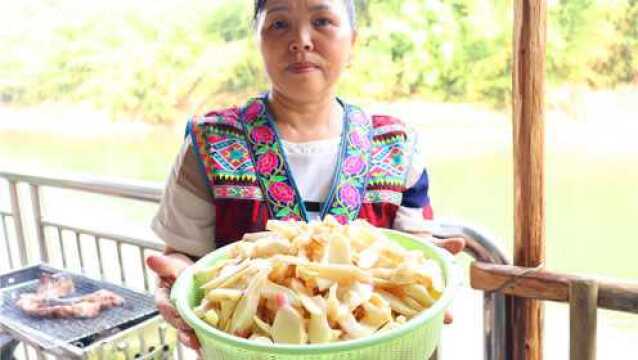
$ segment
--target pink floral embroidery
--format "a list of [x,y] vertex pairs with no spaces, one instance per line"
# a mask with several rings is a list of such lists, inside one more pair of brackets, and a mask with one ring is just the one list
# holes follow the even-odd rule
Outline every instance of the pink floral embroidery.
[[271,184],[268,191],[275,200],[281,203],[287,204],[291,204],[294,199],[294,192],[292,188],[283,182],[277,182],[272,184]]
[[344,162],[344,168],[343,168],[345,173],[351,175],[359,174],[363,169],[365,166],[365,164],[362,159],[358,156],[354,155],[347,158]]
[[339,196],[342,201],[347,207],[352,208],[356,208],[360,201],[359,191],[353,186],[349,184],[344,185],[339,192]]
[[273,142],[274,140],[274,135],[273,131],[269,128],[265,126],[258,126],[260,127],[256,127],[252,130],[251,135],[250,135],[254,142],[264,144],[268,144]]
[[279,165],[279,158],[274,152],[270,151],[258,158],[257,164],[257,171],[261,174],[271,174]]
[[348,217],[344,215],[336,215],[335,218],[340,224],[344,225],[348,223],[349,221]]
[[373,116],[373,121],[374,127],[378,127],[390,125],[394,125],[399,123],[399,120],[393,117],[383,115]]
[[230,108],[232,109],[227,109],[221,112],[220,115],[222,122],[222,123],[227,124],[233,126],[239,127],[241,126],[238,121],[239,117],[238,110],[237,108]]
[[362,136],[360,132],[356,131],[353,131],[350,135],[350,140],[352,144],[356,147],[361,149],[362,151],[366,151],[370,148],[371,144],[368,138],[364,136]]
[[283,221],[287,221],[291,220],[298,221],[302,219],[297,215],[295,214],[289,214],[282,218]]
[[264,106],[261,101],[257,100],[253,101],[251,105],[246,109],[244,116],[245,121],[247,122],[251,122],[257,119],[262,114],[264,110]]

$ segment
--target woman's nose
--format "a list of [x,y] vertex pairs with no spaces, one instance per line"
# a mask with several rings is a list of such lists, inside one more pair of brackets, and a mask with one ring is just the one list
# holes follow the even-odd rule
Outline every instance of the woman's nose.
[[300,29],[297,35],[293,40],[290,45],[290,51],[295,52],[306,51],[312,51],[314,47],[313,45],[312,38],[309,32],[304,29]]

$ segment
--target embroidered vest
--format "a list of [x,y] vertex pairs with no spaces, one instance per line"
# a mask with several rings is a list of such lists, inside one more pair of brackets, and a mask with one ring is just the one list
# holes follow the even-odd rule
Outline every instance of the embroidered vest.
[[[263,231],[268,219],[289,220],[308,220],[305,207],[289,169],[276,127],[265,97],[253,98],[242,108],[235,107],[209,113],[188,122],[187,130],[212,194],[215,208],[215,240],[218,248],[240,239],[245,233]],[[409,159],[406,129],[399,120],[388,116],[374,116],[370,119],[357,107],[344,103],[344,123],[336,174],[330,191],[321,211],[321,217],[331,214],[342,224],[361,217],[377,227],[391,228],[405,189],[407,166]]]

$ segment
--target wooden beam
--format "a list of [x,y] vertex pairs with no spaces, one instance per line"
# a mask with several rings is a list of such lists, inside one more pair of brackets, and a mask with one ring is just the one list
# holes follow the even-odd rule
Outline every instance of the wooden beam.
[[596,360],[596,355],[597,310],[598,292],[598,284],[592,280],[575,280],[570,283],[570,360]]
[[[545,246],[544,241],[544,132],[544,79],[546,24],[546,7],[545,0],[516,0],[514,7],[514,22],[513,109],[515,220],[515,230],[514,263],[519,266],[534,267],[541,265],[544,261]],[[512,303],[510,324],[513,324],[511,350],[512,359],[542,360],[543,311],[541,303],[534,300],[515,298]]]
[[638,283],[622,283],[612,282],[600,279],[586,279],[577,276],[543,271],[533,271],[533,269],[506,265],[497,265],[479,262],[473,262],[470,271],[470,278],[471,286],[475,289],[486,291],[498,291],[505,294],[523,298],[564,302],[570,302],[570,284],[575,281],[594,280],[598,283],[598,296],[597,305],[602,308],[638,314]]

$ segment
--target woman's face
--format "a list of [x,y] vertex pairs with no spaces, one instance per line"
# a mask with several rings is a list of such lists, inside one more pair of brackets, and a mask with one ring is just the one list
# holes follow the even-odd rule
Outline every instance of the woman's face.
[[322,95],[332,95],[338,79],[351,57],[356,36],[349,19],[343,0],[268,0],[258,19],[257,33],[266,70],[271,80],[274,90],[290,98],[305,102],[315,100]]

